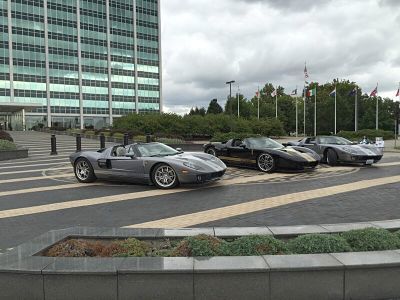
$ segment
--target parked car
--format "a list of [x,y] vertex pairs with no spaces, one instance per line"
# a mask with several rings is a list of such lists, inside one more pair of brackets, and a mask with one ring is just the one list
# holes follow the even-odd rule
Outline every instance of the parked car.
[[220,179],[224,174],[226,170],[226,165],[219,159],[211,155],[203,153],[185,153],[179,150],[174,149],[162,143],[136,143],[126,146],[120,145],[111,147],[97,151],[84,151],[71,154],[70,161],[74,168],[75,175],[78,181],[85,183],[92,182],[99,178],[114,180],[137,182],[144,182],[152,184],[161,189],[168,189],[173,188],[182,183],[202,183]]
[[318,154],[308,148],[298,147],[286,147],[279,143],[267,137],[251,137],[243,139],[233,139],[223,142],[217,142],[209,143],[204,145],[204,151],[209,154],[216,156],[227,164],[239,166],[255,167],[264,172],[272,172],[278,169],[291,169],[302,170],[308,168],[314,168],[318,165],[320,158]]
[[288,145],[294,145],[308,148],[318,153],[322,157],[322,161],[327,163],[332,166],[342,162],[343,163],[354,163],[370,165],[379,161],[383,155],[380,149],[379,149],[373,145],[367,144],[360,144],[354,143],[344,138],[336,136],[318,136],[314,137],[306,137],[296,142],[289,142]]

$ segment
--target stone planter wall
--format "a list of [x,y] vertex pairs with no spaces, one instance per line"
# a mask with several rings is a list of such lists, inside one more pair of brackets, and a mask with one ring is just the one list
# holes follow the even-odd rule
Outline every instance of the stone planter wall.
[[18,150],[14,150],[4,151],[0,150],[0,161],[16,159],[27,158],[28,156],[28,149],[16,149]]
[[400,296],[400,250],[393,251],[337,253],[329,254],[234,257],[213,257],[173,258],[154,257],[136,258],[51,258],[36,255],[55,243],[69,237],[116,238],[136,237],[141,238],[156,238],[193,236],[202,233],[223,237],[232,237],[253,234],[273,234],[278,237],[286,237],[306,233],[347,231],[355,228],[376,227],[394,229],[400,228],[400,220],[347,224],[277,227],[235,228],[153,229],[89,228],[73,228],[62,230],[51,231],[0,256],[0,299],[208,299],[380,299],[394,299]]

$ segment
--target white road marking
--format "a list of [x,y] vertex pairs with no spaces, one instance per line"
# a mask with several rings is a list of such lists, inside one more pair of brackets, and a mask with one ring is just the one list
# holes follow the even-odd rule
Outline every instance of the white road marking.
[[8,196],[13,195],[17,195],[29,193],[43,192],[48,191],[52,191],[64,189],[69,189],[85,187],[96,186],[103,185],[100,183],[95,183],[87,184],[78,183],[74,184],[69,184],[53,186],[42,187],[25,189],[0,192],[0,197]]
[[59,170],[72,169],[72,166],[67,166],[69,167],[62,167],[47,169],[39,169],[16,171],[6,172],[2,172],[1,171],[0,176],[6,175],[17,174],[30,173],[37,172],[41,172],[51,170]]

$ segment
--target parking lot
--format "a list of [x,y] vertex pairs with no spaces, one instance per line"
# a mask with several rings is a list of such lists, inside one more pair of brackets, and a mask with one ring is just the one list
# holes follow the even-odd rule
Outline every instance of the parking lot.
[[[76,181],[67,156],[75,150],[75,141],[73,137],[65,136],[57,136],[58,144],[58,156],[50,156],[50,135],[45,133],[29,132],[16,132],[12,135],[18,144],[29,148],[30,158],[14,161],[0,162],[0,253],[48,230],[79,226],[114,227],[161,227],[174,228],[183,227],[287,225],[356,222],[360,221],[393,219],[398,218],[400,211],[400,153],[386,153],[383,160],[373,167],[345,166],[329,167],[321,164],[315,171],[265,174],[251,169],[230,168],[222,181],[210,184],[184,186],[168,191],[158,190],[151,186],[99,181],[91,184],[81,184]],[[94,140],[82,139],[82,149],[98,149],[99,143]]]

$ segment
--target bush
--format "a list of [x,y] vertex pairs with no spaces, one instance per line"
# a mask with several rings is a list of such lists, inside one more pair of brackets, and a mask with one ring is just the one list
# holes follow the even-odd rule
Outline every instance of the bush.
[[252,236],[246,236],[238,238],[231,242],[223,246],[223,255],[230,256],[244,256],[263,255],[267,255],[288,254],[289,250],[286,243],[277,239],[272,236],[265,235],[265,236],[254,235]]
[[228,132],[230,133],[216,133],[211,140],[213,142],[225,142],[231,139],[243,139],[247,137],[255,137],[259,136],[259,135],[251,133],[241,133],[243,134],[232,132]]
[[95,131],[89,130],[87,130],[87,132],[86,130],[84,134],[88,136],[95,136]]
[[371,251],[390,250],[397,249],[400,245],[400,239],[398,235],[392,233],[385,229],[369,228],[365,229],[357,230],[353,230],[346,232],[342,233],[341,235],[348,243],[353,250],[354,251]]
[[0,140],[0,150],[6,151],[15,150],[17,149],[16,145],[13,143],[7,140]]
[[150,249],[147,244],[137,239],[133,238],[128,238],[130,239],[116,242],[117,246],[115,250],[114,256],[125,256],[140,257],[144,257]]
[[234,132],[242,134],[246,133],[259,134],[269,136],[280,136],[284,134],[283,126],[281,122],[275,118],[271,119],[250,119],[238,118],[234,116],[222,114],[209,114],[204,116],[192,115],[187,115],[183,117],[175,114],[147,114],[143,115],[132,114],[115,119],[114,129],[119,131],[130,132],[134,135],[144,135],[149,134],[161,136],[198,136],[209,137],[219,133],[227,133]]
[[222,240],[212,236],[203,234],[196,236],[192,237],[188,237],[182,240],[177,246],[173,254],[175,256],[182,256],[186,257],[197,256],[216,256],[221,255],[223,246],[227,243]]
[[10,134],[4,131],[1,131],[0,129],[0,140],[6,140],[12,142],[13,142],[13,138],[10,135]]
[[394,133],[390,131],[379,130],[369,129],[364,129],[356,132],[352,131],[340,131],[337,135],[346,138],[353,141],[359,141],[365,136],[370,140],[374,142],[376,137],[383,137],[384,140],[394,139]]
[[345,239],[337,235],[323,234],[306,234],[308,235],[303,235],[291,240],[288,244],[291,252],[298,254],[328,253],[341,252],[347,252],[352,250],[350,246]]

